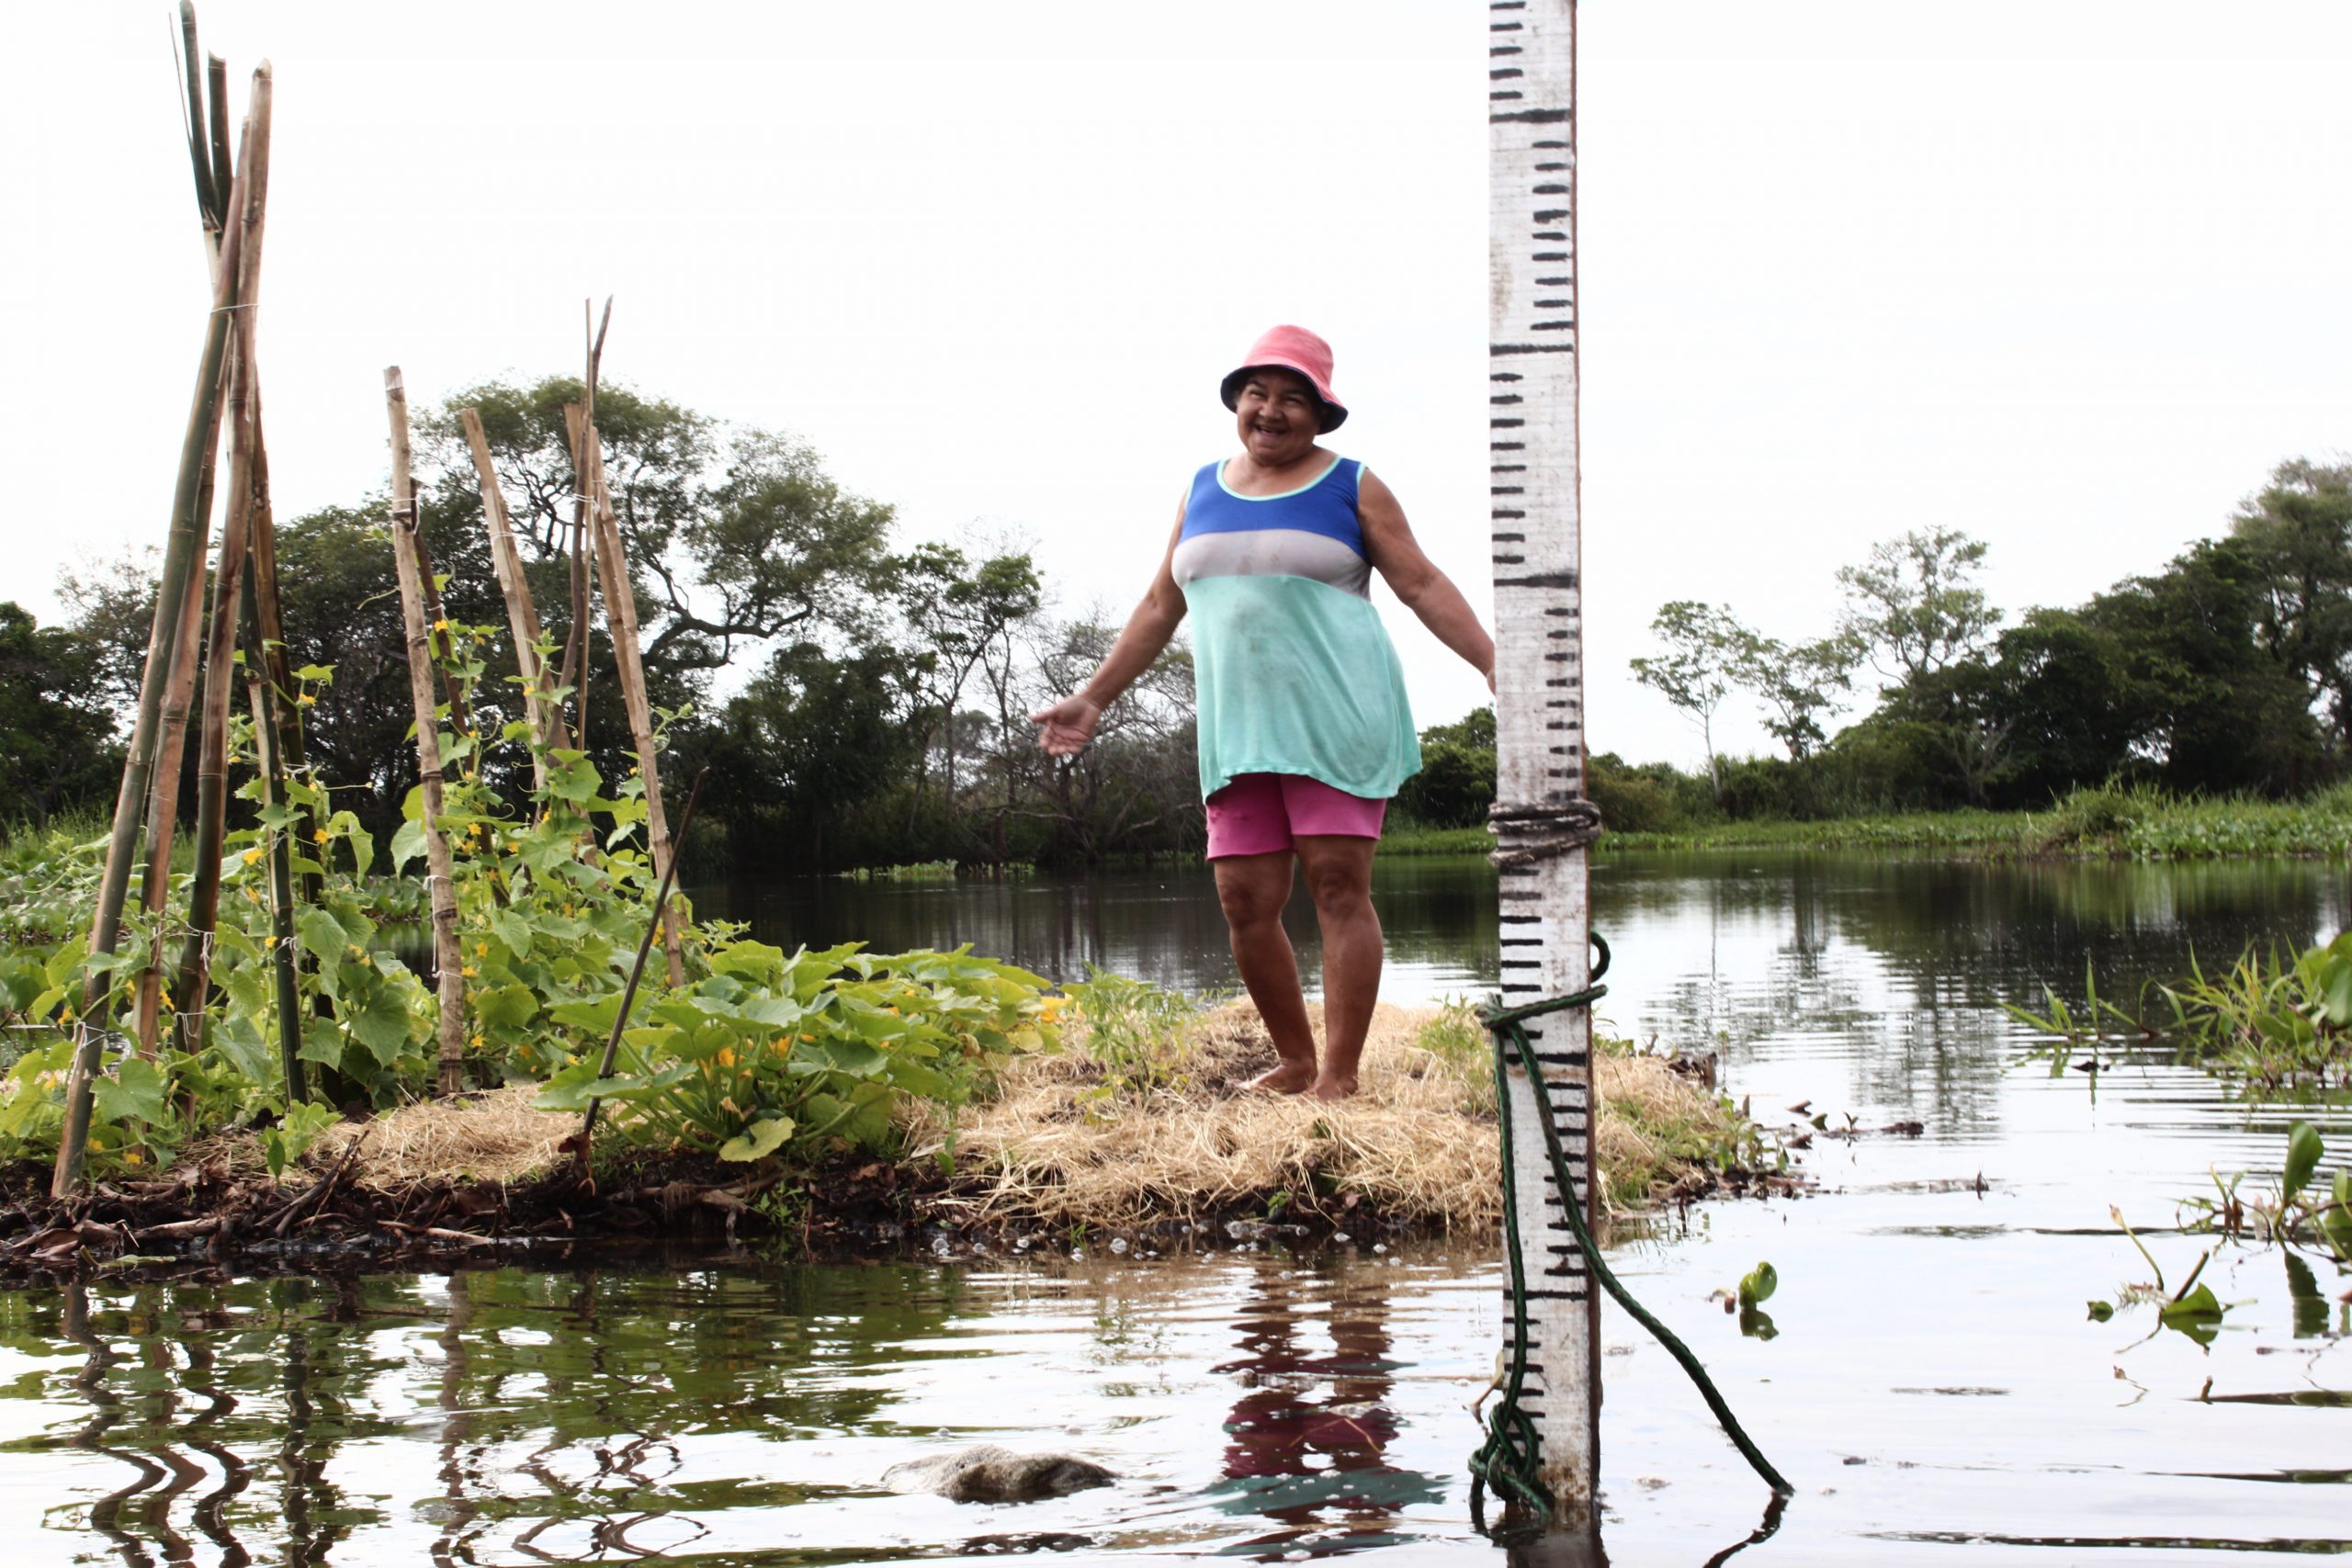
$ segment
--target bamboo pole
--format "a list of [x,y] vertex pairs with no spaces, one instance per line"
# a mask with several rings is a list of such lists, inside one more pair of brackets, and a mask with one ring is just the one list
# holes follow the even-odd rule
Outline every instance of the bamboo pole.
[[435,935],[439,1007],[439,1090],[453,1094],[462,1087],[462,977],[450,851],[441,824],[444,802],[438,721],[413,530],[413,485],[408,407],[401,368],[389,366],[384,375],[392,457],[392,506],[388,526],[392,539],[405,631],[421,784],[421,818],[426,848],[428,897]]
[[[1498,69],[1490,87],[1490,502],[1497,636],[1498,801],[1502,1003],[1507,1008],[1583,990],[1589,979],[1588,861],[1584,848],[1528,843],[1585,817],[1581,668],[1577,321],[1575,275],[1574,0],[1541,0],[1491,11]],[[1521,1397],[1540,1433],[1540,1476],[1555,1500],[1551,1528],[1598,1540],[1599,1291],[1561,1213],[1572,1202],[1597,1224],[1589,1010],[1575,1009],[1531,1020],[1525,1032],[1549,1083],[1549,1115],[1561,1131],[1571,1190],[1559,1191],[1545,1154],[1544,1114],[1524,1063],[1510,1066],[1504,1106],[1513,1154],[1516,1227],[1531,1259],[1523,1306],[1528,1374]]]
[[235,659],[254,494],[254,434],[257,306],[268,190],[272,85],[271,69],[266,61],[254,73],[249,98],[242,208],[232,220],[243,227],[227,410],[231,454],[229,500],[214,580],[198,764],[196,843],[187,925],[175,987],[179,999],[184,1047],[200,1049],[209,987],[212,939],[217,920],[227,800],[227,727],[236,678]]
[[[87,948],[94,958],[118,952],[121,917],[154,766],[164,693],[175,655],[190,567],[202,546],[206,478],[218,429],[217,412],[232,311],[237,234],[223,231],[214,264],[213,299],[183,441],[146,663]],[[91,1111],[91,1085],[107,1032],[90,1020],[68,1075],[64,1127],[51,1184],[52,1198],[67,1198],[79,1180]],[[227,209],[240,206],[243,196],[228,168],[211,166],[209,144],[195,128],[205,121],[198,104],[191,108],[189,147],[192,160],[207,161],[198,179],[199,194],[228,175]],[[98,970],[85,982],[85,1019],[113,985],[107,972]],[[193,13],[183,15],[193,61]],[[216,232],[206,211],[207,236]]]
[[[594,540],[590,496],[590,456],[574,434],[571,442],[574,468],[574,513],[571,566],[571,618],[559,686],[571,690],[575,720],[571,728],[574,745],[584,750],[587,745],[587,671],[589,658],[591,582]],[[613,300],[608,296],[602,323],[586,344],[583,401],[588,422],[593,424],[602,352],[610,320]],[[588,301],[583,300],[583,339],[587,339]]]
[[[149,939],[149,953],[136,986],[135,1023],[139,1055],[153,1058],[158,1047],[164,998],[162,980],[164,937],[160,918],[168,905],[171,864],[184,763],[188,715],[193,705],[198,665],[206,581],[207,542],[199,538],[196,561],[184,587],[172,663],[158,719],[155,760],[146,804],[145,861],[141,882],[141,909],[157,923]],[[211,484],[204,486],[208,512]]]
[[[288,1105],[308,1099],[301,1056],[301,1019],[293,922],[294,890],[289,831],[282,827],[270,830],[266,842],[273,936],[272,953],[282,1073]],[[279,694],[269,673],[261,631],[260,574],[257,569],[244,575],[248,699],[255,728],[256,750],[266,807],[279,806],[288,799]],[[258,562],[261,516],[266,508],[266,490],[254,504],[248,558]]]
[[[256,382],[252,390],[254,495],[247,566],[253,592],[252,629],[259,656],[252,668],[262,672],[270,688],[276,760],[280,779],[307,766],[307,750],[297,689],[286,644],[275,549],[274,513],[261,389]],[[314,806],[304,803],[298,843],[315,843],[323,822]],[[294,877],[300,900],[314,903],[320,893],[322,877],[308,871]]]
[[[598,565],[607,626],[644,788],[649,843],[656,874],[668,886],[673,853],[664,814],[651,710],[643,672],[633,586],[605,481],[599,438],[582,405],[570,404],[564,409],[568,430],[575,446],[588,452],[593,516],[596,525],[594,558]],[[684,985],[680,924],[675,908],[664,898],[660,911],[670,987]]]
[[204,91],[204,62],[198,48],[197,19],[192,0],[180,0],[180,56],[185,77],[183,114],[199,212],[209,234],[217,234],[221,225],[229,170],[224,166],[216,171],[210,155]]
[[532,767],[535,788],[543,793],[547,783],[544,750],[560,743],[560,727],[551,726],[545,665],[539,650],[540,627],[488,441],[477,409],[469,407],[459,411],[460,421],[478,479],[495,573],[506,607],[522,681],[526,719],[533,746]]
[[408,514],[413,521],[412,539],[417,558],[420,583],[429,634],[429,646],[448,706],[452,731],[462,734],[474,729],[463,678],[447,667],[455,658],[455,633],[449,626],[431,553],[424,536],[421,491],[413,490],[408,499]]

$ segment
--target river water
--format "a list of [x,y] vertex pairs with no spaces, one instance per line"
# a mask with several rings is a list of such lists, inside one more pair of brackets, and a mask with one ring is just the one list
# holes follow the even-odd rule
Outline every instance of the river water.
[[[1471,1528],[1464,1460],[1478,1437],[1466,1409],[1500,1340],[1499,1266],[1490,1239],[1253,1251],[1216,1236],[1172,1256],[1038,1253],[944,1263],[808,1267],[698,1250],[458,1273],[0,1291],[0,1540],[19,1562],[516,1563],[665,1558],[707,1565],[1220,1555],[1271,1562],[1372,1551],[1397,1563],[1497,1559]],[[2301,863],[1988,866],[1852,856],[1723,854],[1605,858],[1594,872],[1596,920],[1618,952],[1603,1014],[1621,1034],[1722,1052],[1726,1087],[1775,1123],[1800,1101],[1837,1128],[1921,1122],[1921,1136],[1818,1137],[1802,1157],[1818,1190],[1802,1200],[1708,1203],[1621,1241],[1614,1262],[1635,1292],[1687,1338],[1797,1494],[1763,1540],[1767,1498],[1669,1359],[1611,1306],[1604,1315],[1603,1549],[1611,1563],[1780,1563],[2223,1562],[2251,1551],[2352,1553],[2352,1277],[2267,1248],[2223,1249],[2204,1273],[2230,1311],[2210,1348],[2157,1326],[2145,1305],[2092,1323],[2085,1305],[2150,1272],[2107,1217],[2118,1203],[2177,1284],[2204,1244],[2173,1230],[2177,1201],[2241,1168],[2276,1175],[2290,1111],[2246,1110],[2206,1076],[2126,1051],[2095,1079],[2019,1060],[2030,1038],[1996,1006],[2053,986],[2079,1001],[2086,959],[2111,998],[2258,941],[2298,945],[2345,922],[2345,869]],[[878,949],[963,942],[1071,978],[1091,963],[1199,990],[1232,984],[1213,897],[1197,870],[992,884],[807,883],[701,897],[781,942],[866,935]],[[1477,862],[1398,860],[1380,871],[1391,999],[1419,1000],[1490,986],[1496,957],[1491,877]],[[1053,1502],[996,1507],[891,1495],[878,1482],[890,1464],[974,1440],[1082,1454],[1120,1473],[1115,1485]],[[1763,1258],[1779,1269],[1771,1338],[1747,1337],[1709,1296]],[[2352,1159],[2352,1112],[2319,1108],[2333,1166]]]

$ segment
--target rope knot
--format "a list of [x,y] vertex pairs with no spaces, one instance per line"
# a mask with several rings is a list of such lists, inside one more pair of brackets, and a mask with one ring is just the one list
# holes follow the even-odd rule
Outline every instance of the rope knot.
[[1488,858],[1498,870],[1529,865],[1590,846],[1603,834],[1602,815],[1595,803],[1580,796],[1541,804],[1497,802],[1489,810],[1487,829],[1498,840]]

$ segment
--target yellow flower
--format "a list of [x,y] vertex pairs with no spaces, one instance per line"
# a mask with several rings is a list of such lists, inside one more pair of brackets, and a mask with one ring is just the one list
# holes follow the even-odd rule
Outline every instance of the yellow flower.
[[263,858],[264,852],[260,848],[253,848],[243,852],[243,863],[250,865],[257,863]]
[[435,621],[433,625],[433,629],[437,632],[447,632],[449,628],[450,624],[445,617]]
[[298,696],[298,706],[316,706],[317,699],[313,694],[304,692]]
[[772,1043],[770,1049],[776,1054],[788,1054],[793,1043],[786,1037],[780,1036]]
[[734,1051],[730,1048],[723,1048],[718,1053],[717,1061],[721,1067],[733,1068],[736,1059]]
[[488,942],[477,942],[476,950],[478,956],[487,954],[489,948]]
[[266,949],[274,949],[280,939],[273,933],[265,937],[264,943]]
[[816,1040],[816,1036],[812,1033],[804,1033],[799,1036],[800,1041],[804,1042],[812,1043]]
[[142,1151],[136,1148],[126,1150],[124,1156],[125,1164],[135,1167],[144,1163]]
[[313,837],[315,842],[322,845],[328,842],[331,836],[328,830],[322,828],[314,830]]
[[476,966],[469,964],[462,965],[461,972],[462,976],[469,978],[478,976],[478,970]]
[[471,1038],[471,1046],[478,1051],[485,1047],[485,1037],[480,1033],[476,1033]]

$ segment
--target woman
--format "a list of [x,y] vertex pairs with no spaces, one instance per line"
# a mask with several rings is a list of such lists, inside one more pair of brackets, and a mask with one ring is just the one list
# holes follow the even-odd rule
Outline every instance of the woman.
[[[1193,615],[1200,770],[1211,860],[1235,959],[1281,1061],[1250,1087],[1336,1100],[1352,1094],[1383,963],[1382,933],[1370,899],[1371,865],[1388,799],[1420,763],[1398,660],[1368,597],[1374,570],[1435,636],[1492,682],[1493,643],[1457,588],[1419,548],[1394,493],[1366,468],[1317,445],[1348,416],[1330,389],[1332,352],[1321,337],[1292,325],[1271,329],[1222,383],[1223,402],[1236,413],[1241,454],[1205,466],[1193,477],[1159,570],[1103,663],[1081,691],[1032,715],[1047,752],[1072,755],[1091,739],[1102,713],[1163,650],[1188,611]],[[1292,948],[1280,920],[1293,887],[1294,863],[1302,869],[1322,931],[1326,1038],[1318,1062]]]

